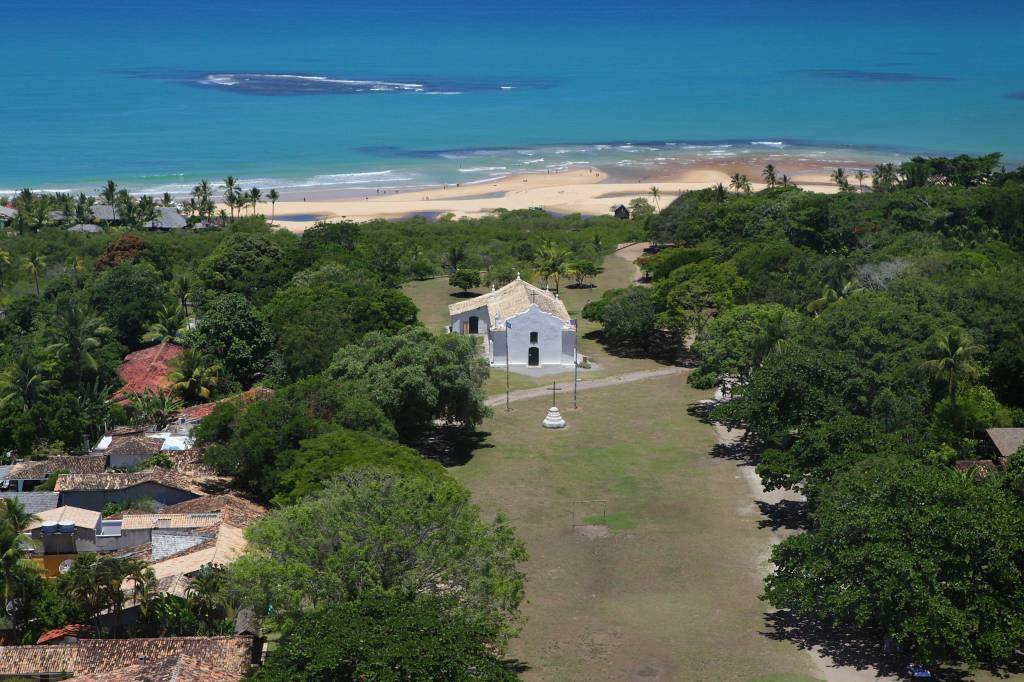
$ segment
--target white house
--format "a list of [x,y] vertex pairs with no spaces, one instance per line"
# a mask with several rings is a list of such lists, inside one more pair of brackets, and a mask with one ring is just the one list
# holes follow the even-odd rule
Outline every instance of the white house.
[[576,352],[576,324],[570,318],[563,302],[555,295],[530,284],[517,277],[515,281],[481,296],[449,305],[450,321],[449,331],[466,335],[480,335],[484,337],[486,354],[491,366],[503,366],[507,363],[511,366],[533,366],[538,367],[573,366]]

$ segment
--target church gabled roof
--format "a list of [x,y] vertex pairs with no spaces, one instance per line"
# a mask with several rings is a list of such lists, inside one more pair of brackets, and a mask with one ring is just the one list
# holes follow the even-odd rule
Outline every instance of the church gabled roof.
[[553,294],[528,283],[517,277],[517,279],[496,290],[471,299],[449,305],[449,314],[453,316],[483,307],[487,308],[490,326],[496,325],[498,320],[506,320],[513,316],[525,312],[534,302],[541,311],[555,316],[567,323],[570,318],[564,303]]

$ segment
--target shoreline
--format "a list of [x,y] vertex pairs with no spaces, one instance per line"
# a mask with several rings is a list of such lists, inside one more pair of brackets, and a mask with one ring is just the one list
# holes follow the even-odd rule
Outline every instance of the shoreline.
[[[683,192],[713,187],[720,183],[728,187],[732,173],[745,173],[754,191],[765,188],[760,168],[746,160],[736,163],[679,164],[644,168],[642,172],[627,173],[617,168],[604,168],[597,165],[575,166],[571,170],[521,173],[479,182],[441,185],[399,191],[383,190],[352,197],[351,190],[335,189],[333,197],[328,187],[318,188],[319,192],[282,191],[282,197],[274,207],[264,201],[258,204],[257,211],[273,219],[274,225],[298,233],[322,220],[344,220],[363,222],[379,219],[401,219],[419,215],[430,218],[451,213],[456,218],[480,218],[501,209],[514,210],[538,208],[560,215],[579,213],[589,216],[607,215],[616,204],[626,204],[640,196],[654,203],[649,190],[654,185],[661,191],[661,205],[665,206]],[[809,191],[832,193],[839,191],[828,176],[835,165],[769,159],[776,165],[779,176],[787,173],[793,183]],[[866,167],[861,162],[849,168]]]

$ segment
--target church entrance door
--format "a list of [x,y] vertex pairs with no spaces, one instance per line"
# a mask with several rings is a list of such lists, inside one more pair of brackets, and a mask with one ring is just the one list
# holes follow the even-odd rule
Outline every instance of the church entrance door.
[[469,319],[469,334],[479,334],[479,318],[476,316],[471,316]]
[[528,351],[528,366],[539,366],[539,348],[535,347],[530,347]]

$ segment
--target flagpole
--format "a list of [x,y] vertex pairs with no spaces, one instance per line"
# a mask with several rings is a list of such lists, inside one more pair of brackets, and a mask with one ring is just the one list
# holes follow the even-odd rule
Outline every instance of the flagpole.
[[578,373],[578,320],[573,320],[574,332],[574,373],[573,396],[573,406],[574,410],[577,409],[577,395]]
[[509,365],[509,331],[510,327],[506,321],[506,331],[505,335],[506,341],[506,412],[510,411],[510,388]]

